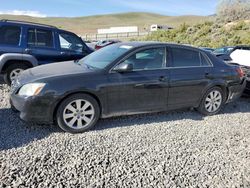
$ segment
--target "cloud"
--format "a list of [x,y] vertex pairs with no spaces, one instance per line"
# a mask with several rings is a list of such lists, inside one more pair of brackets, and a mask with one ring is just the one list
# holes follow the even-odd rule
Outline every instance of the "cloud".
[[47,17],[47,15],[45,14],[43,14],[38,11],[22,10],[12,10],[10,11],[0,11],[0,14],[4,14],[15,15],[22,15],[36,17]]

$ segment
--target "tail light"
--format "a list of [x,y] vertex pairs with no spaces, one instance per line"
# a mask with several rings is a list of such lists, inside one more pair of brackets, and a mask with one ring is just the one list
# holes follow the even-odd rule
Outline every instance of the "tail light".
[[240,77],[241,78],[245,76],[245,74],[242,68],[241,67],[237,67],[236,70],[238,74]]

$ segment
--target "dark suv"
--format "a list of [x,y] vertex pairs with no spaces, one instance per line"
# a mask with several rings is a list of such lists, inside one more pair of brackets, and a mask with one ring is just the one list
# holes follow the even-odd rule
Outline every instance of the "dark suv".
[[82,39],[75,34],[64,30],[59,29],[53,26],[46,25],[28,22],[17,21],[11,20],[0,20],[0,74],[3,74],[5,82],[10,85],[11,81],[17,77],[23,70],[39,65],[51,63],[55,62],[59,62],[73,60],[78,60],[91,53],[92,51],[83,41]]

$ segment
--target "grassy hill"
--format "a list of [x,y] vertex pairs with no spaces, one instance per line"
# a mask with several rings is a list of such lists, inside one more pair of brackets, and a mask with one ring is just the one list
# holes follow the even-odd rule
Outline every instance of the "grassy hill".
[[[207,22],[196,24],[191,26],[191,25],[184,24],[172,30],[166,31],[160,31],[154,32],[144,38],[140,39],[141,40],[157,41],[178,43],[189,44],[196,46],[217,47],[225,46],[244,45],[250,45],[250,20],[240,20],[225,24],[226,23],[211,22],[205,21]],[[139,39],[134,39],[137,40]]]
[[147,13],[143,13],[137,12],[139,13],[130,13],[114,14],[102,15],[83,17],[75,17],[71,18],[61,17],[51,17],[41,18],[25,16],[1,15],[0,14],[0,19],[10,19],[28,21],[35,22],[52,25],[56,26],[63,29],[69,30],[81,35],[86,34],[96,33],[98,28],[104,28],[114,26],[138,26],[141,31],[145,28],[148,29],[150,25],[155,24],[162,24],[171,26],[176,27],[180,26],[184,22],[189,25],[198,24],[196,23],[201,23],[210,19],[209,17],[189,15],[185,16],[166,16],[157,14]]

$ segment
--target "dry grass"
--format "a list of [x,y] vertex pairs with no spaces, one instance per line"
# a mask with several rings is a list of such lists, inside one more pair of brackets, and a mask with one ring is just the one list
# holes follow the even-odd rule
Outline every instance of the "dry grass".
[[191,25],[203,22],[209,19],[208,17],[200,16],[186,15],[188,16],[165,16],[156,14],[148,13],[125,13],[121,14],[116,14],[102,15],[83,17],[66,18],[64,17],[56,17],[38,18],[26,16],[1,15],[0,14],[0,19],[11,19],[29,21],[53,25],[63,29],[69,30],[81,35],[95,33],[98,28],[104,28],[114,26],[138,26],[140,30],[148,29],[151,24],[163,24],[172,26],[176,27],[185,22],[187,24]]

